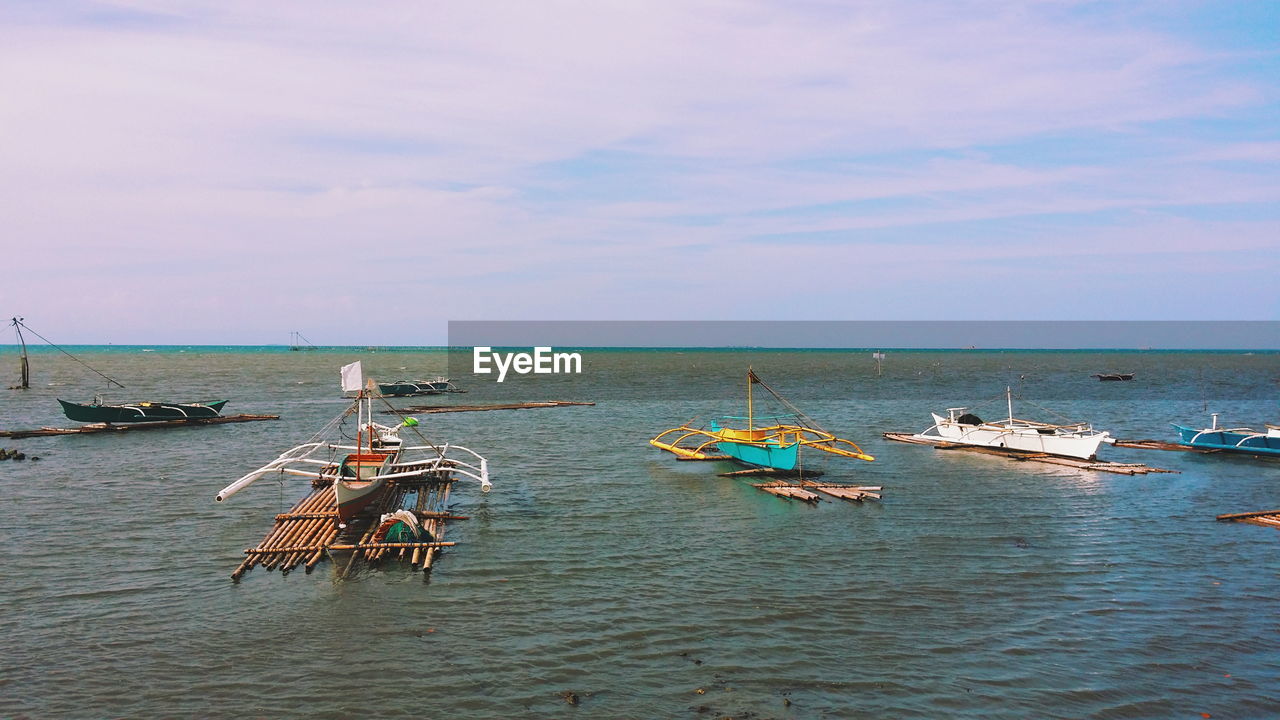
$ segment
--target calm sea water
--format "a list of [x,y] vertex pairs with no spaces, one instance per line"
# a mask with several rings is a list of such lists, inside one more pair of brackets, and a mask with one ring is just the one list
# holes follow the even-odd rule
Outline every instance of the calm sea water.
[[[80,359],[127,384],[110,399],[231,400],[227,412],[280,414],[280,421],[112,435],[1,440],[43,460],[0,463],[5,509],[0,528],[1,717],[157,717],[1010,718],[1255,718],[1280,716],[1280,533],[1268,528],[1214,522],[1215,514],[1280,507],[1280,463],[1243,458],[1104,448],[1105,457],[1182,471],[1129,478],[886,442],[881,431],[924,429],[930,410],[988,401],[978,412],[1000,417],[1006,383],[1022,396],[1019,415],[1086,419],[1122,438],[1174,439],[1168,422],[1207,423],[1206,406],[1237,424],[1280,420],[1280,354],[891,352],[880,378],[866,352],[585,352],[583,375],[493,381],[455,376],[471,393],[426,401],[592,400],[594,407],[421,416],[429,436],[487,454],[495,471],[493,493],[459,486],[449,538],[461,544],[444,555],[429,579],[393,566],[339,581],[325,562],[313,574],[252,571],[237,585],[227,576],[282,511],[307,491],[302,481],[262,481],[223,504],[213,503],[217,489],[307,437],[346,406],[336,391],[337,367],[356,358],[378,379],[430,376],[447,368],[441,351],[81,348]],[[648,438],[691,417],[740,412],[747,364],[807,413],[876,456],[875,464],[822,458],[828,479],[886,486],[883,502],[790,503],[715,474],[728,466],[679,462],[647,445]],[[43,351],[33,357],[35,388],[0,394],[0,428],[64,425],[55,398],[89,400],[104,384],[65,356]],[[1135,370],[1134,383],[1098,383],[1090,374]]]

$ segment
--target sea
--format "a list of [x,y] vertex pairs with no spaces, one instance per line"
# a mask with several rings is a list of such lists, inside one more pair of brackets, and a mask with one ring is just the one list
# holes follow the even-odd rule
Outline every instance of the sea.
[[[204,427],[0,440],[29,459],[0,461],[4,511],[0,523],[0,718],[636,718],[1280,718],[1280,531],[1214,519],[1216,515],[1280,508],[1280,462],[1240,456],[1103,447],[1100,457],[1177,471],[1127,476],[891,442],[881,433],[922,430],[950,406],[998,419],[1007,415],[1006,387],[1019,418],[1085,420],[1121,439],[1176,440],[1172,422],[1205,428],[1216,411],[1227,426],[1280,422],[1280,354],[1270,352],[888,351],[878,367],[869,350],[583,349],[580,374],[481,376],[440,348],[120,347],[33,348],[31,390],[0,390],[0,429],[68,427],[56,401],[229,400],[225,413],[275,414],[279,420]],[[454,488],[448,547],[428,576],[394,563],[340,577],[329,562],[284,574],[256,568],[235,583],[229,576],[282,512],[308,492],[307,480],[267,477],[221,504],[213,500],[220,488],[310,437],[349,405],[338,387],[338,368],[359,359],[367,376],[386,381],[449,375],[467,393],[392,401],[394,405],[574,400],[594,406],[417,415],[426,436],[485,454],[493,472],[492,493],[465,482]],[[884,486],[880,501],[804,503],[777,498],[724,473],[727,462],[681,462],[647,444],[661,430],[744,412],[748,366],[790,404],[875,457],[875,462],[804,456],[832,482]],[[781,405],[762,386],[754,387],[757,414]],[[4,380],[17,382],[16,352],[4,352]],[[1093,373],[1134,372],[1131,382],[1098,382]]]

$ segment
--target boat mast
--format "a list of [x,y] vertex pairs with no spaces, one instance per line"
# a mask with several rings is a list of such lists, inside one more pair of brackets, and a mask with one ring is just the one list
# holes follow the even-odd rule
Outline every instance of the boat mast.
[[[357,424],[357,453],[363,453],[363,446],[362,448],[363,437],[362,433],[364,428],[365,421],[364,420],[365,402],[364,401],[366,390],[363,389],[358,392],[357,401],[358,405]],[[357,461],[357,467],[359,467],[359,461]]]
[[1009,421],[1011,424],[1014,418],[1013,416],[1011,396],[1011,386],[1007,386],[1006,391],[1007,396],[1009,419]]
[[29,389],[29,365],[26,345],[21,330],[21,319],[13,316],[11,323],[15,329],[21,347],[20,370],[20,384],[12,389]]
[[752,369],[749,365],[747,380],[748,420],[748,430],[754,429],[753,420],[753,403],[752,386],[756,379]]

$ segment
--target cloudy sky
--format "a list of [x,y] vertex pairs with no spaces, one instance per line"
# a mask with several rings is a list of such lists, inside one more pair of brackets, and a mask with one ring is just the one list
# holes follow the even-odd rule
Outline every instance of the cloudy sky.
[[3,308],[57,342],[285,344],[296,329],[318,344],[435,344],[445,341],[446,320],[503,319],[1280,319],[1280,2],[1211,2],[670,0],[330,2],[19,1],[0,4],[0,215],[3,231]]

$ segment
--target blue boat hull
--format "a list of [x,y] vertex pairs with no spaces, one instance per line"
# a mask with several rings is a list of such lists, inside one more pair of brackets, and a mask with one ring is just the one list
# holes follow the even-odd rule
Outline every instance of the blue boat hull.
[[721,452],[742,463],[753,466],[781,470],[793,470],[797,466],[799,445],[795,444],[782,446],[774,445],[761,446],[748,444],[729,442],[721,442],[716,445]]
[[1263,455],[1280,456],[1280,438],[1261,435],[1248,435],[1236,432],[1211,430],[1200,430],[1174,424],[1173,426],[1178,432],[1182,443],[1194,447]]

